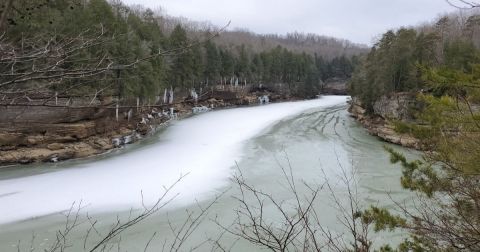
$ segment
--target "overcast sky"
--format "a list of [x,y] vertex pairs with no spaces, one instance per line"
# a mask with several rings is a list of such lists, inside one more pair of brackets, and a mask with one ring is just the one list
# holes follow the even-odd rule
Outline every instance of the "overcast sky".
[[217,26],[224,26],[229,20],[233,21],[230,28],[244,28],[257,33],[277,33],[282,34],[295,31],[324,35],[347,39],[357,43],[371,44],[374,38],[388,29],[407,25],[414,25],[431,20],[439,15],[456,10],[443,0],[122,0],[128,4],[139,4],[154,9],[160,7],[168,14],[174,16],[182,16],[197,21],[210,21]]

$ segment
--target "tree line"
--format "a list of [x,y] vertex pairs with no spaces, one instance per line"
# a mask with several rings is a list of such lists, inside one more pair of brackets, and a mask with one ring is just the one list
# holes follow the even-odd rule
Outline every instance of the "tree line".
[[[360,98],[369,112],[373,112],[373,103],[382,96],[397,92],[416,91],[429,88],[425,79],[426,68],[445,68],[467,72],[471,72],[473,64],[479,63],[480,25],[480,16],[474,13],[465,18],[461,15],[453,15],[442,17],[432,24],[428,24],[420,27],[410,28],[402,28],[395,31],[391,30],[383,34],[377,43],[372,47],[370,52],[362,58],[362,62],[356,70],[350,83],[350,90],[352,95]],[[441,89],[435,88],[434,92],[438,95],[445,94]]]
[[222,84],[261,84],[280,83],[287,84],[297,94],[304,96],[315,96],[320,89],[322,82],[333,77],[346,78],[350,77],[357,59],[351,54],[339,54],[334,57],[322,55],[322,52],[310,53],[289,50],[279,45],[269,49],[259,50],[250,43],[230,44],[221,43],[222,34],[217,34],[219,30],[190,30],[188,25],[177,23],[172,30],[165,30],[165,18],[149,9],[127,7],[121,1],[91,0],[85,1],[81,0],[43,1],[21,0],[12,2],[10,8],[3,4],[3,13],[7,13],[3,27],[5,32],[0,41],[7,56],[0,63],[0,73],[2,77],[0,88],[5,92],[13,92],[29,90],[51,90],[73,94],[85,94],[101,91],[105,94],[118,94],[122,96],[152,97],[161,94],[165,88],[182,89],[196,88]]
[[[401,184],[405,189],[416,192],[413,210],[401,202],[394,202],[398,215],[382,208],[359,209],[356,199],[350,197],[350,205],[343,214],[352,230],[352,242],[342,242],[346,247],[337,247],[336,236],[323,229],[311,204],[319,191],[314,187],[305,207],[295,192],[294,184],[288,182],[298,205],[293,216],[288,215],[279,204],[275,204],[285,218],[283,229],[279,229],[253,214],[237,225],[247,232],[236,235],[275,251],[286,251],[290,245],[319,251],[323,244],[317,243],[319,233],[330,242],[332,251],[372,251],[372,242],[364,233],[371,231],[402,229],[411,235],[397,249],[387,245],[379,251],[480,251],[480,138],[480,118],[478,106],[480,99],[480,32],[480,16],[472,13],[466,17],[461,15],[450,15],[423,26],[386,32],[354,70],[350,87],[353,95],[359,97],[371,113],[373,104],[380,96],[398,92],[416,92],[422,105],[421,111],[415,111],[419,124],[400,123],[395,126],[397,131],[412,133],[429,144],[433,151],[425,153],[423,160],[409,161],[399,153],[389,149],[392,162],[402,164]],[[5,31],[0,39],[2,49],[0,61],[0,86],[3,92],[45,89],[67,90],[84,93],[100,89],[125,95],[145,96],[154,95],[166,87],[191,88],[199,85],[230,84],[247,80],[251,83],[286,83],[311,95],[320,81],[333,77],[348,77],[358,60],[347,55],[330,58],[321,54],[303,53],[279,46],[258,52],[246,43],[226,46],[209,39],[192,36],[192,32],[177,23],[167,35],[162,29],[155,12],[130,8],[117,1],[91,0],[87,1],[9,0],[3,7],[0,25]],[[245,205],[245,209],[262,210],[264,200],[272,200],[268,194],[261,194],[237,176],[237,185],[261,199],[258,206]],[[126,226],[119,224],[102,241],[110,239]],[[155,205],[152,210],[146,209],[142,216],[147,216],[159,206]],[[262,227],[265,232],[258,233],[256,227]],[[138,223],[136,218],[127,225]]]
[[[369,113],[373,114],[373,104],[382,96],[387,96],[400,92],[410,92],[416,94],[416,106],[410,109],[414,122],[397,121],[392,123],[398,133],[408,133],[414,135],[429,149],[420,160],[409,160],[393,149],[387,148],[392,162],[400,164],[402,168],[401,184],[405,189],[416,193],[409,204],[402,202],[395,202],[395,213],[386,209],[375,207],[361,211],[360,218],[365,222],[374,224],[376,230],[393,230],[400,229],[408,233],[409,237],[397,247],[385,246],[381,251],[478,251],[480,247],[480,138],[480,115],[478,107],[480,100],[480,16],[475,10],[469,13],[452,14],[441,18],[432,23],[413,28],[402,28],[398,30],[386,32],[363,59],[353,75],[350,86],[353,96],[358,97]],[[471,2],[459,1],[466,8],[477,8],[478,4]]]

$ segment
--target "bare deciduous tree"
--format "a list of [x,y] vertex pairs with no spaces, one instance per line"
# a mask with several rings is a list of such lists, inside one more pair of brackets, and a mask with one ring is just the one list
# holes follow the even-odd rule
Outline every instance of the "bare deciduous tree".
[[[340,176],[341,184],[346,187],[346,200],[341,199],[328,179],[321,184],[311,185],[305,182],[297,185],[290,162],[288,160],[288,168],[281,167],[292,201],[285,202],[277,199],[270,193],[258,189],[247,183],[240,170],[234,177],[233,181],[240,193],[236,199],[240,205],[235,211],[236,219],[234,225],[226,226],[217,221],[218,225],[227,233],[244,240],[252,244],[271,251],[281,252],[288,251],[353,251],[362,252],[371,250],[372,243],[369,237],[370,226],[373,222],[366,222],[361,219],[361,206],[356,189],[355,175],[348,173],[344,167],[339,163],[342,172]],[[347,234],[330,231],[320,219],[321,213],[317,206],[319,193],[323,190],[327,191],[338,214],[338,222],[347,229]],[[305,195],[299,193],[299,186],[307,188],[307,194]],[[280,216],[280,220],[272,220],[271,215]]]
[[[62,229],[58,230],[50,246],[43,251],[48,252],[62,252],[67,251],[73,247],[73,234],[86,226],[86,231],[83,237],[83,251],[93,252],[96,251],[113,251],[121,249],[121,237],[123,233],[145,220],[164,208],[177,198],[178,194],[171,195],[174,187],[178,185],[185,176],[182,176],[169,187],[164,187],[164,192],[153,205],[148,205],[143,202],[143,193],[142,196],[142,203],[143,207],[138,214],[134,214],[136,210],[132,209],[128,214],[127,220],[122,220],[118,215],[114,222],[104,233],[98,226],[99,222],[89,215],[84,216],[82,212],[85,208],[81,202],[72,204],[70,208],[64,214],[65,218],[65,222]],[[204,206],[197,204],[197,210],[187,211],[186,216],[180,224],[175,225],[168,219],[168,226],[173,238],[172,240],[164,239],[161,251],[185,251],[185,243],[188,239],[198,228],[200,224],[204,222],[210,209],[219,199],[226,192],[222,192]],[[188,250],[192,251],[199,249],[206,244],[208,244],[209,239],[206,239]],[[154,232],[145,245],[144,250],[146,252],[151,243],[156,237],[158,233]],[[28,251],[34,251],[36,235],[33,235],[28,247]],[[17,251],[21,252],[21,240],[17,246]]]
[[147,61],[157,57],[174,56],[182,53],[217,36],[229,26],[230,22],[228,24],[213,33],[204,40],[192,43],[182,47],[165,50],[161,50],[156,53],[140,58],[135,59],[128,63],[124,64],[116,63],[117,59],[109,57],[106,52],[100,56],[79,61],[72,60],[83,51],[90,48],[108,43],[111,38],[105,36],[105,32],[103,28],[96,32],[87,30],[74,37],[59,40],[55,37],[34,38],[24,39],[20,45],[12,44],[6,41],[5,34],[0,37],[0,88],[10,87],[15,85],[32,81],[45,81],[50,84],[70,79],[82,79],[99,75],[111,71],[131,68],[144,61]]
[[[202,250],[210,243],[212,251],[231,251],[234,247],[236,242],[224,244],[222,240],[227,233],[238,240],[244,240],[257,247],[273,251],[347,251],[364,252],[372,250],[372,242],[369,235],[373,221],[365,221],[361,215],[362,207],[357,190],[356,180],[354,172],[350,173],[339,163],[340,170],[339,180],[345,191],[340,193],[328,179],[319,184],[313,185],[304,182],[298,183],[293,174],[293,170],[287,156],[288,168],[280,166],[289,194],[289,201],[284,201],[276,199],[271,192],[266,192],[256,188],[248,183],[239,169],[232,179],[233,186],[237,188],[239,193],[234,197],[240,205],[232,211],[237,217],[232,224],[226,225],[215,218],[213,222],[223,230],[217,238],[210,237],[187,249],[191,251]],[[87,225],[87,230],[83,240],[83,250],[91,252],[96,251],[110,251],[121,248],[121,235],[128,230],[165,207],[175,199],[177,195],[169,196],[169,192],[177,185],[184,176],[167,188],[157,202],[152,206],[148,207],[144,205],[142,212],[134,217],[132,210],[127,221],[121,221],[119,216],[106,233],[102,233],[97,227],[97,221],[87,215],[86,219],[82,219],[81,215],[82,205],[72,205],[71,209],[65,213],[66,220],[64,228],[58,231],[51,247],[45,251],[52,252],[65,251],[72,247],[71,235],[80,225]],[[186,211],[186,217],[177,227],[168,219],[167,224],[174,238],[169,241],[165,240],[161,251],[184,251],[186,242],[206,219],[210,209],[225,193],[228,189],[218,195],[204,207],[197,203],[198,212]],[[318,206],[318,197],[321,192],[326,192],[338,214],[338,223],[346,228],[345,232],[334,231],[327,228],[321,219],[322,214]],[[155,231],[145,245],[145,252],[155,238],[160,238]],[[96,239],[92,246],[87,245],[92,239]],[[30,248],[34,248],[33,243],[35,236],[33,236]],[[300,193],[300,189],[308,191],[304,194]],[[271,218],[279,215],[279,219]]]

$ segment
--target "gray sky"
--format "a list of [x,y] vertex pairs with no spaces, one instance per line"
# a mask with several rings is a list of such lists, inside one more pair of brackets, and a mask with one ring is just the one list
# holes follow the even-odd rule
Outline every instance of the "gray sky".
[[391,28],[397,28],[401,26],[415,25],[433,19],[439,15],[456,10],[443,0],[122,0],[127,4],[139,4],[154,9],[160,7],[169,15],[185,17],[197,21],[209,21],[218,26],[224,26],[229,20],[233,21],[230,28],[244,28],[257,33],[277,33],[282,34],[295,31],[324,35],[347,39],[357,43],[371,44],[375,37]]

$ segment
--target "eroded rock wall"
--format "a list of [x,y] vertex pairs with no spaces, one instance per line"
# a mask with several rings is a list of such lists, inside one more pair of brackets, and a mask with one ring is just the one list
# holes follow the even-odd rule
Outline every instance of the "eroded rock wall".
[[380,99],[374,105],[374,114],[367,114],[366,110],[359,99],[355,97],[351,99],[349,111],[352,117],[356,118],[368,131],[372,135],[377,136],[387,142],[401,145],[405,147],[417,149],[423,149],[421,142],[410,134],[403,134],[396,132],[393,122],[398,120],[405,121],[410,121],[413,119],[412,110],[413,107],[417,106],[415,99],[415,94],[411,93],[400,93],[389,96],[385,96]]
[[[77,99],[73,106],[64,106],[68,103],[72,104],[70,99],[65,99],[60,102],[60,107],[51,102],[44,105],[41,99],[35,100],[31,99],[15,104],[0,104],[0,165],[17,163],[52,162],[74,158],[80,158],[102,153],[125,144],[131,143],[153,132],[173,118],[179,118],[191,115],[193,107],[203,107],[211,109],[256,104],[259,96],[268,95],[273,102],[278,101],[291,100],[295,98],[283,93],[271,93],[267,90],[251,90],[244,88],[228,88],[223,87],[219,90],[213,90],[196,102],[189,97],[176,94],[176,98],[173,104],[145,106],[136,107],[137,100],[125,101],[119,108],[117,121],[116,112],[116,107],[110,99],[94,102],[93,107],[91,99],[83,101]],[[170,116],[171,108],[175,112],[174,116]]]
[[383,96],[378,100],[374,104],[373,108],[376,115],[380,116],[385,119],[392,120],[413,120],[413,113],[412,111],[418,104],[415,98],[417,94],[406,92],[398,93]]

